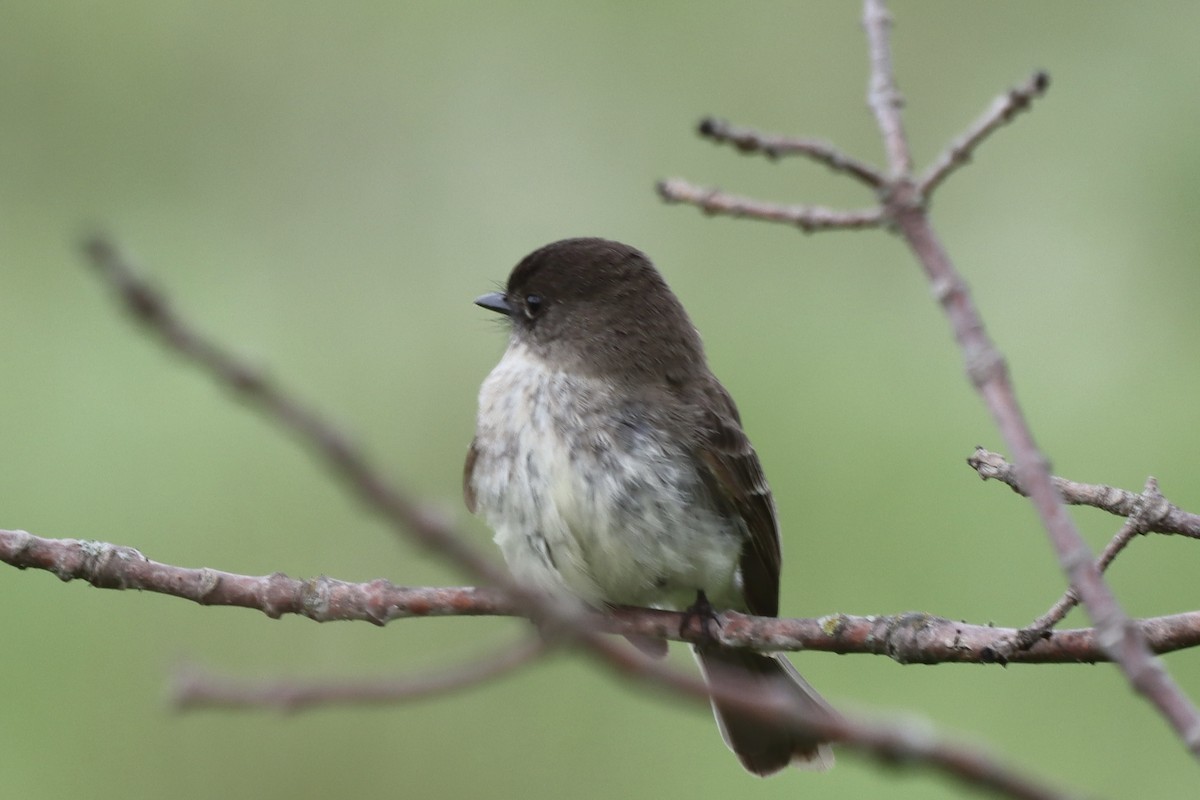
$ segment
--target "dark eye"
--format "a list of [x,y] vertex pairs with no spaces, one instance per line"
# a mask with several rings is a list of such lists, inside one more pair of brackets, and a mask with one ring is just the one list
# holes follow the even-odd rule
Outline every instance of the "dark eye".
[[525,299],[525,310],[526,316],[532,319],[538,315],[542,309],[543,305],[543,300],[541,296],[537,294],[528,294]]

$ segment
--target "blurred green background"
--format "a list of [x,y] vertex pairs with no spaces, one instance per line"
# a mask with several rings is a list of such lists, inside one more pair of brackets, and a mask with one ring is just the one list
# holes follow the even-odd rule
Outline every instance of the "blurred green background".
[[[1022,625],[1056,599],[1064,584],[1030,508],[1004,487],[981,483],[963,463],[974,445],[1003,446],[964,377],[946,325],[903,245],[882,232],[813,235],[661,205],[653,181],[676,175],[769,199],[857,207],[871,200],[857,185],[804,162],[768,163],[695,138],[695,120],[710,112],[761,128],[827,138],[874,162],[882,152],[865,104],[865,54],[856,3],[96,3],[7,3],[0,41],[0,527],[130,544],[158,561],[235,571],[433,584],[463,582],[434,558],[395,539],[294,445],[130,327],[78,258],[78,238],[96,227],[111,232],[193,320],[343,423],[394,478],[445,507],[485,545],[489,534],[460,507],[460,462],[472,432],[476,387],[503,350],[503,332],[470,300],[493,287],[528,250],[566,235],[603,235],[631,242],[652,254],[704,332],[713,367],[737,399],[777,495],[785,535],[784,614],[887,613],[916,609],[977,622]],[[59,582],[48,574],[0,569],[0,784],[6,797],[697,797],[948,798],[964,793],[935,774],[886,770],[849,755],[828,775],[792,773],[764,782],[745,776],[722,745],[707,711],[627,684],[564,654],[503,681],[409,706],[300,713],[170,713],[164,702],[169,675],[182,661],[248,677],[405,674],[467,659],[523,630],[517,621],[484,619],[324,625]],[[1187,3],[961,2],[896,2],[895,56],[917,160],[924,164],[999,92],[1042,67],[1054,77],[1049,97],[990,143],[937,196],[934,219],[1012,367],[1027,413],[1060,474],[1137,489],[1153,473],[1173,502],[1198,510],[1197,449],[1200,129],[1200,5]],[[1113,797],[1191,797],[1196,768],[1164,724],[1109,666],[902,667],[883,658],[802,654],[795,659],[822,693],[850,710],[925,718],[1061,785]],[[1200,607],[1198,543],[1161,537],[1137,541],[1110,576],[1129,611],[1146,616]],[[1184,688],[1200,697],[1200,652],[1165,659]],[[1096,548],[1120,522],[1086,509],[1075,515]]]

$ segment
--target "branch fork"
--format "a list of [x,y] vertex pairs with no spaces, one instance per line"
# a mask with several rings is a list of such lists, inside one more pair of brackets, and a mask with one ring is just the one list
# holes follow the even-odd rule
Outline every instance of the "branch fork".
[[[826,146],[724,124],[702,123],[700,133],[718,143],[732,144],[743,152],[778,156],[790,141],[806,143],[789,151],[850,174],[875,189],[878,206],[864,213],[781,205],[728,195],[718,189],[703,189],[679,178],[658,182],[658,192],[668,201],[694,204],[704,211],[795,225],[806,232],[880,226],[901,237],[922,269],[959,345],[966,375],[986,405],[1014,458],[1016,482],[1034,505],[1074,595],[1080,599],[1098,631],[1101,644],[1134,689],[1149,700],[1194,755],[1200,760],[1200,711],[1157,662],[1140,628],[1132,623],[1105,582],[1089,549],[1062,505],[1063,501],[1019,405],[1004,357],[989,336],[964,280],[945,250],[928,217],[928,207],[937,189],[958,169],[968,163],[984,140],[1029,107],[1049,88],[1049,76],[1039,69],[1019,86],[1003,94],[918,177],[914,176],[911,152],[902,119],[903,100],[894,77],[890,39],[892,20],[883,0],[864,0],[863,23],[868,42],[870,73],[867,101],[883,140],[887,161],[886,171],[866,165],[852,171],[846,164],[862,164]],[[1036,634],[1029,632],[997,657],[1010,658]],[[1130,520],[1126,524],[1135,530],[1148,523]]]

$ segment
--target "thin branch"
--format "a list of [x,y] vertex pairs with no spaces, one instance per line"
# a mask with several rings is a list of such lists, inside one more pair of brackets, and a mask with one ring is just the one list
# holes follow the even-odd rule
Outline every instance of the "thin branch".
[[918,182],[917,190],[927,201],[939,185],[957,169],[969,163],[975,150],[987,137],[1014,118],[1017,114],[1030,108],[1033,100],[1042,96],[1049,87],[1050,79],[1048,73],[1038,70],[1024,84],[996,98],[991,105],[976,121],[937,158]]
[[458,535],[438,511],[423,506],[386,482],[354,443],[314,411],[305,406],[260,371],[242,361],[226,349],[196,331],[177,314],[165,296],[137,274],[125,256],[108,240],[98,235],[85,242],[85,251],[96,271],[117,294],[128,314],[168,347],[213,377],[224,388],[297,437],[301,443],[313,449],[347,484],[367,504],[399,528],[409,531],[419,542],[443,554],[477,578],[496,585],[510,584],[506,573]]
[[[1069,613],[1079,602],[1078,592],[1070,586],[1048,611],[1021,630],[1007,643],[997,649],[998,658],[1009,660],[1015,651],[1027,649],[1041,639]],[[1143,533],[1140,521],[1131,516],[1103,550],[1097,559],[1096,566],[1103,573],[1116,557],[1132,540],[1134,536]],[[1149,642],[1151,649],[1155,648]]]
[[698,134],[715,142],[731,144],[741,153],[760,153],[773,160],[792,155],[802,156],[822,164],[837,172],[842,172],[856,179],[873,189],[879,189],[886,179],[872,166],[844,153],[829,143],[818,140],[761,132],[751,128],[738,126],[714,117],[706,117],[698,124]]
[[868,105],[875,117],[883,139],[892,179],[907,178],[912,172],[912,158],[902,120],[903,98],[896,85],[892,63],[890,43],[890,31],[894,22],[883,0],[865,0],[863,23],[867,38],[870,63],[870,74],[868,92]]
[[860,742],[869,746],[891,763],[902,764],[913,759],[935,764],[947,774],[966,784],[1019,800],[1067,800],[1068,795],[1026,776],[995,760],[980,750],[929,734],[927,726],[920,723],[876,724],[868,728],[851,720],[840,720],[821,729],[834,742]]
[[[1051,479],[1066,503],[1092,506],[1127,516],[1125,523],[1096,559],[1096,569],[1103,573],[1116,557],[1136,536],[1150,532],[1195,534],[1188,528],[1200,520],[1166,501],[1155,478],[1148,476],[1143,492],[1139,495],[1109,486],[1081,484],[1055,476]],[[1017,634],[1010,643],[1001,647],[999,653],[1002,658],[1011,657],[1014,651],[1028,648],[1062,620],[1079,602],[1078,592],[1070,586],[1049,610]],[[1019,494],[1023,494],[1015,477],[1015,469],[1000,455],[977,446],[975,453],[966,460],[984,481],[993,478],[1005,482]]]
[[[151,562],[135,550],[91,541],[42,539],[20,531],[0,531],[0,559],[17,567],[46,569],[66,581],[79,577],[101,588],[138,588],[170,594],[208,604],[228,603],[257,608],[272,616],[296,612],[312,619],[363,619],[378,623],[403,616],[414,616],[512,613],[499,593],[470,588],[401,589],[381,581],[355,585],[321,578],[316,582],[293,581],[278,573],[258,579],[207,570],[187,570]],[[965,783],[1020,800],[1057,800],[1062,794],[998,762],[981,751],[931,735],[926,724],[867,723],[836,714],[818,719],[773,700],[769,693],[727,687],[719,691],[722,698],[774,724],[792,725],[808,734],[814,733],[887,763],[927,764]],[[356,690],[330,685],[280,692],[278,688],[192,680],[190,687],[186,678],[182,692],[185,703],[298,706],[319,700],[363,700],[363,690],[387,692],[389,688],[360,684]],[[627,675],[650,680],[698,699],[707,699],[713,691],[701,681],[643,657],[628,647],[613,650],[607,664]],[[877,646],[887,639],[870,632],[885,619],[840,617],[820,620],[796,620],[827,638],[843,637]],[[519,665],[522,653],[514,650],[488,667],[464,667],[455,680],[400,683],[400,693],[407,697],[477,681]],[[682,615],[645,609],[646,625],[629,624],[622,632],[645,634],[652,630],[678,634]],[[734,647],[738,633],[754,635],[753,622],[777,625],[785,620],[728,615],[716,629]],[[895,629],[910,632],[924,628],[940,639],[932,617],[921,626],[897,618]],[[308,592],[312,582],[348,590],[332,595]],[[364,600],[358,609],[345,600],[354,596]],[[193,584],[207,585],[209,589],[197,592]],[[1055,640],[1072,632],[1056,633]],[[635,613],[625,609],[620,617]],[[398,685],[389,687],[394,697]],[[1200,618],[1193,629],[1200,631]]]
[[808,233],[830,230],[842,230],[878,227],[885,221],[880,208],[846,211],[835,210],[817,206],[775,204],[726,193],[718,189],[697,186],[680,178],[660,180],[655,188],[665,201],[692,204],[708,215],[718,214],[735,217],[744,217],[793,225]]
[[964,282],[931,226],[922,198],[911,179],[911,160],[900,117],[901,101],[893,78],[889,37],[891,21],[882,0],[865,0],[864,19],[870,50],[871,76],[870,102],[886,145],[895,186],[883,199],[896,228],[922,266],[952,326],[966,363],[967,374],[986,404],[1016,460],[1020,484],[1026,487],[1058,556],[1059,564],[1080,596],[1110,655],[1132,686],[1158,708],[1193,754],[1200,759],[1200,712],[1153,656],[1139,628],[1132,623],[1094,565],[1092,554],[1065,509],[1051,480],[1046,461],[1038,448],[1016,398],[1005,360],[989,337]]
[[803,713],[781,692],[766,690],[760,685],[726,686],[717,691],[696,677],[665,669],[660,661],[649,659],[628,648],[630,673],[653,678],[677,691],[697,697],[718,696],[724,704],[734,706],[776,726],[792,727],[807,737],[816,737],[871,756],[885,764],[894,765],[922,764],[931,766],[967,785],[1019,800],[1066,800],[1067,795],[999,762],[983,751],[939,736],[923,722],[866,722],[838,713]]
[[308,580],[297,580],[279,572],[263,576],[247,576],[206,568],[184,568],[150,560],[133,548],[90,540],[41,538],[22,531],[0,531],[0,560],[20,569],[30,568],[49,571],[64,581],[83,580],[98,588],[148,591],[182,598],[206,606],[233,606],[258,610],[274,620],[285,615],[301,615],[317,622],[364,621],[381,626],[392,620],[411,617],[462,615],[512,615],[517,607],[500,592],[471,588],[398,587],[382,579],[364,583],[350,583],[323,576]]
[[[1005,657],[1008,642],[1021,632],[1017,629],[967,623],[921,612],[862,616],[834,614],[816,618],[765,618],[726,612],[720,616],[721,625],[712,638],[725,645],[769,652],[792,651],[819,651],[840,654],[869,654],[885,656],[905,665],[958,663],[991,664],[1103,663],[1112,660],[1094,628],[1051,631],[1027,649]],[[702,635],[698,629],[679,630],[680,615],[666,611],[621,608],[613,611],[614,624],[603,619],[599,622],[608,632],[694,641]],[[1157,654],[1200,646],[1200,611],[1136,620]]]
[[[192,569],[154,562],[132,548],[88,540],[40,538],[23,531],[0,531],[0,560],[20,569],[32,568],[51,572],[64,581],[79,579],[99,588],[143,590],[186,599],[203,605],[232,606],[258,610],[272,618],[295,614],[317,622],[363,621],[378,625],[409,618],[475,616],[522,616],[527,614],[499,591],[469,587],[400,587],[382,579],[355,584],[323,576],[309,580],[293,579],[279,572],[264,576],[246,576],[209,569]],[[715,641],[727,646],[771,652],[809,650],[834,653],[883,655],[903,664],[974,663],[1091,663],[1109,660],[1093,629],[1058,631],[1040,638],[1029,648],[1006,657],[1007,643],[1020,634],[1017,629],[969,624],[919,612],[891,615],[854,616],[845,614],[795,619],[756,617],[726,611],[719,625],[702,632],[699,620],[675,612],[623,607],[585,617],[591,631],[692,642]],[[1156,653],[1200,646],[1200,615],[1199,611],[1138,621]]]
[[498,678],[531,663],[543,655],[547,649],[543,640],[535,636],[528,636],[505,648],[449,668],[443,667],[427,674],[374,680],[358,679],[291,681],[276,680],[254,681],[217,676],[192,668],[184,668],[177,673],[172,685],[171,704],[179,710],[206,708],[264,708],[288,712],[329,705],[373,705],[407,702],[460,690]]
[[[1146,533],[1175,534],[1200,539],[1200,515],[1185,511],[1166,500],[1158,490],[1156,481],[1153,492],[1137,493],[1103,484],[1086,484],[1055,476],[1051,481],[1066,504],[1091,506],[1121,517],[1140,516]],[[984,480],[994,479],[1006,484],[1020,495],[1028,496],[1017,476],[1017,469],[1001,455],[978,447],[967,462]]]

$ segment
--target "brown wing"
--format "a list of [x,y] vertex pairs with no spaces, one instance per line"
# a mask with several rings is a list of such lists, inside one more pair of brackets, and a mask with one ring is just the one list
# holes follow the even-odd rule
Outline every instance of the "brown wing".
[[470,513],[475,513],[476,509],[476,499],[472,484],[472,477],[474,468],[478,455],[478,451],[475,440],[473,439],[468,451],[464,465],[463,478],[463,493],[465,505]]
[[780,540],[773,499],[756,453],[742,428],[736,407],[725,389],[713,378],[710,406],[720,410],[707,412],[698,454],[708,471],[706,481],[720,506],[739,515],[745,522],[749,533],[741,554],[741,567],[747,611],[756,615],[775,617],[778,613],[779,583],[781,564]]

